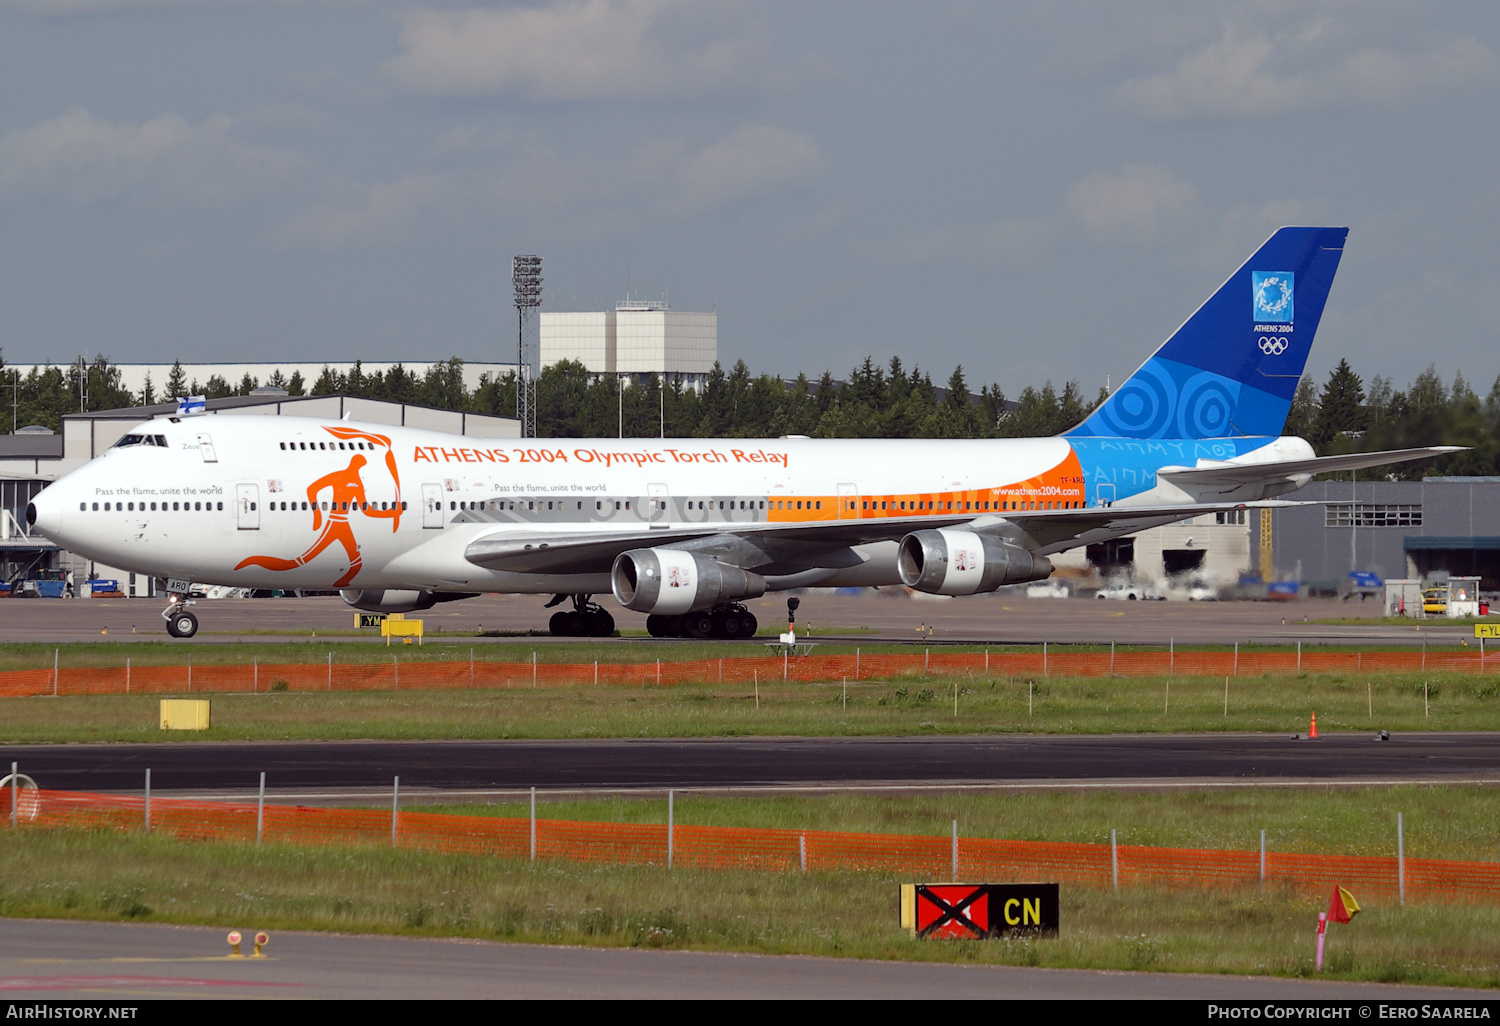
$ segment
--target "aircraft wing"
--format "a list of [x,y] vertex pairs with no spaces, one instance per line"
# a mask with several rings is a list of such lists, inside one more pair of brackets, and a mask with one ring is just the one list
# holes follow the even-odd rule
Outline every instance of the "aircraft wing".
[[556,574],[606,573],[620,553],[639,548],[667,547],[712,553],[722,561],[749,569],[776,568],[774,572],[853,566],[858,564],[849,547],[885,541],[896,542],[912,531],[954,527],[1006,538],[1043,555],[1212,512],[1249,508],[1299,506],[1305,503],[1280,501],[1093,507],[1083,509],[1022,511],[982,515],[964,514],[780,524],[726,522],[654,529],[643,527],[620,531],[540,532],[533,529],[497,531],[477,538],[464,550],[468,561],[488,569],[519,573]]
[[1163,467],[1157,471],[1158,476],[1179,485],[1232,486],[1287,479],[1297,476],[1359,469],[1401,462],[1437,457],[1464,450],[1463,446],[1434,446],[1428,447],[1267,462],[1200,461],[1195,467]]

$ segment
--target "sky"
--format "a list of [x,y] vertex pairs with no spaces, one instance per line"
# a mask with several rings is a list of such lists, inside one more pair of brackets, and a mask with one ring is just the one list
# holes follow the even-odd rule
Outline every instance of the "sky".
[[941,383],[961,363],[972,386],[1077,382],[1088,392],[1122,380],[1280,224],[1343,224],[1351,233],[1308,370],[1321,380],[1339,360],[1402,385],[1432,363],[1446,381],[1460,370],[1483,395],[1500,372],[1500,6],[1348,0],[878,3],[756,0],[0,0],[0,346],[7,363],[59,362],[102,353],[117,361],[514,359],[509,257],[531,252],[544,256],[544,310],[600,310],[630,295],[718,313],[720,359],[778,375],[845,373],[867,356],[919,365]]

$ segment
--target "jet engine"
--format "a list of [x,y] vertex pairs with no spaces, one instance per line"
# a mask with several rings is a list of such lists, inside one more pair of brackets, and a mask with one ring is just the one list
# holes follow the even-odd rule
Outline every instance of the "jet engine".
[[766,592],[766,581],[759,575],[706,556],[674,549],[654,548],[627,551],[616,557],[611,572],[613,596],[626,608],[647,613],[673,615],[711,608],[722,603],[758,597]]
[[898,573],[903,584],[923,592],[947,595],[967,595],[996,589],[1004,585],[1045,579],[1053,570],[1049,560],[1022,547],[995,537],[956,529],[936,529],[913,532],[901,540],[897,557]]
[[437,603],[475,597],[468,593],[439,593],[415,590],[367,590],[345,589],[340,591],[341,598],[351,607],[369,612],[390,613],[404,613],[429,609]]

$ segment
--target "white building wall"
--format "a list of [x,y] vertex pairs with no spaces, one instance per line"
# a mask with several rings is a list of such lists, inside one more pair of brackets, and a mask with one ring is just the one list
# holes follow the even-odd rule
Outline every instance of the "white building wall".
[[592,373],[614,373],[616,369],[616,332],[614,311],[594,312],[544,312],[539,317],[539,342],[541,365],[545,367],[566,360],[581,362]]
[[1164,552],[1168,550],[1202,550],[1205,554],[1200,569],[1191,574],[1196,579],[1201,579],[1212,587],[1228,586],[1237,582],[1241,574],[1249,568],[1251,559],[1249,537],[1245,523],[1217,524],[1215,514],[1206,514],[1181,523],[1148,529],[1135,536],[1134,561],[1136,579],[1143,583],[1166,583]]
[[717,313],[672,312],[666,312],[664,330],[665,367],[671,372],[696,375],[709,373],[717,359]]
[[663,373],[666,369],[666,320],[669,312],[650,310],[624,310],[616,312],[616,371],[627,374]]
[[683,375],[695,387],[717,362],[717,314],[648,309],[617,308],[613,311],[585,313],[565,312],[543,312],[540,316],[540,352],[543,367],[567,359],[579,361],[592,373]]
[[[1215,514],[1206,514],[1181,523],[1148,529],[1133,535],[1134,551],[1133,576],[1137,583],[1163,585],[1167,583],[1164,554],[1168,550],[1201,550],[1205,553],[1202,565],[1192,576],[1215,588],[1233,585],[1251,565],[1251,532],[1244,523],[1218,524]],[[1090,569],[1086,547],[1081,546],[1049,557],[1055,567],[1076,572]]]

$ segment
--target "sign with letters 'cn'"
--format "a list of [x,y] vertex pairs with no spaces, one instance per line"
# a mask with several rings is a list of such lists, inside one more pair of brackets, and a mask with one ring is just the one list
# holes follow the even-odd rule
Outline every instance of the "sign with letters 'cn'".
[[1021,935],[1055,936],[1059,929],[1059,885],[1055,883],[1036,884],[905,884],[901,886],[901,925],[915,936],[930,937],[988,938]]

